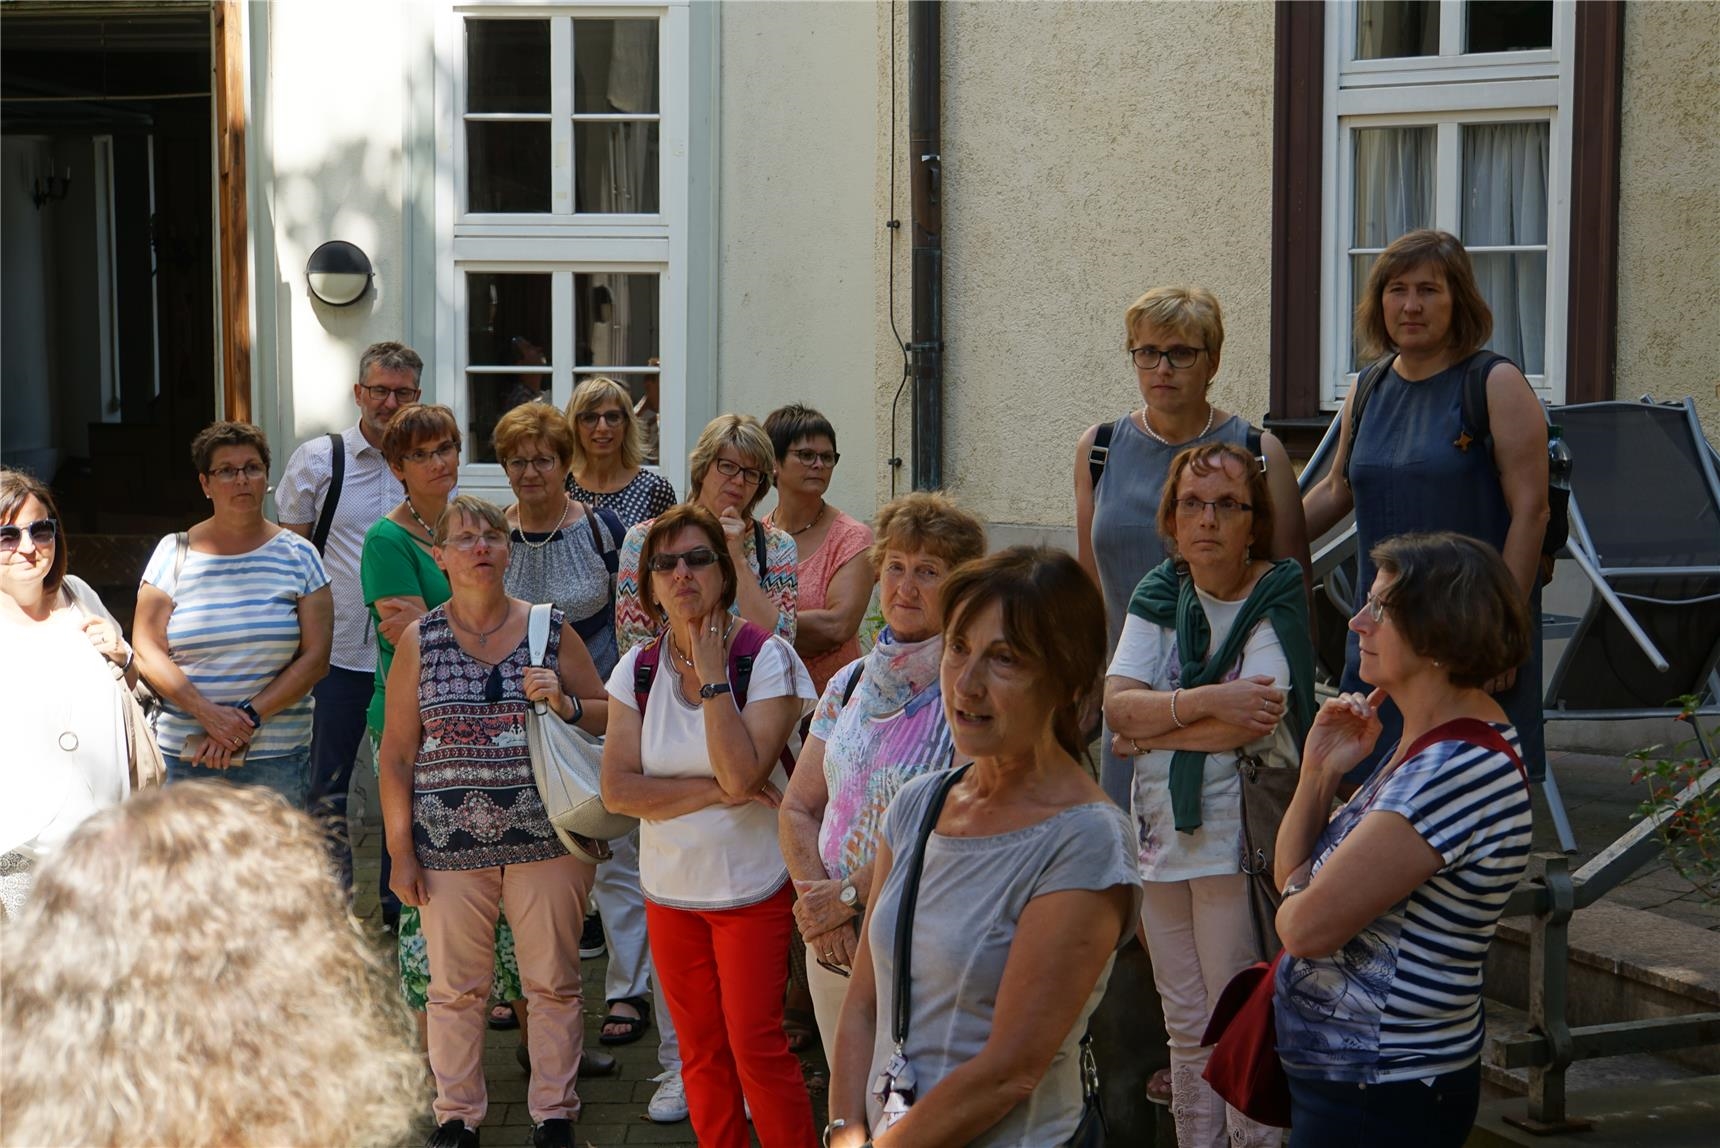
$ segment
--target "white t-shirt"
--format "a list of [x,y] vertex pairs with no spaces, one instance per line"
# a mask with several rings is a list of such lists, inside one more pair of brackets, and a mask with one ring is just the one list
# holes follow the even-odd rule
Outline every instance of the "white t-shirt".
[[[776,893],[789,878],[779,845],[777,811],[755,801],[739,806],[714,805],[670,819],[641,821],[639,865],[642,890],[652,901],[669,907],[704,910],[735,908],[761,902]],[[643,775],[660,778],[714,778],[707,751],[702,710],[682,697],[665,655],[652,684],[640,734]],[[800,714],[808,712],[818,696],[802,660],[782,638],[772,636],[757,654],[747,692],[750,702],[785,696],[800,698]],[[637,711],[633,669],[645,645],[640,644],[622,656],[607,682],[608,693],[617,702]],[[779,789],[786,788],[787,775],[779,763],[769,777]]]
[[[1201,825],[1190,834],[1176,831],[1169,789],[1169,776],[1174,750],[1156,750],[1136,758],[1131,807],[1137,838],[1138,856],[1143,881],[1167,882],[1239,873],[1242,858],[1241,797],[1235,750],[1211,754],[1206,759],[1202,790]],[[1174,632],[1132,614],[1126,619],[1108,675],[1136,679],[1161,692],[1176,689],[1181,685],[1181,660]],[[1289,666],[1270,621],[1261,620],[1249,636],[1238,664],[1222,675],[1225,682],[1243,676],[1270,675],[1275,687],[1289,694]],[[1211,650],[1223,643],[1245,602],[1216,599],[1197,590],[1212,633]]]

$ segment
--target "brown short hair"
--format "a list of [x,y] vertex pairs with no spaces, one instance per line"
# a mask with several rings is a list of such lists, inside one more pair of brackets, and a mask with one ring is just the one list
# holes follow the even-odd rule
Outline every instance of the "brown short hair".
[[650,522],[646,529],[639,560],[639,583],[641,600],[648,613],[656,613],[661,609],[654,596],[650,563],[660,547],[673,535],[690,526],[700,529],[717,555],[719,569],[722,575],[722,606],[726,609],[734,603],[737,587],[737,576],[720,521],[708,509],[691,502],[676,505]]
[[546,403],[533,401],[520,404],[507,411],[497,422],[492,435],[492,442],[498,462],[505,462],[519,444],[534,438],[554,452],[558,462],[565,470],[571,463],[575,437],[565,416],[553,406]]
[[1269,553],[1274,531],[1275,513],[1264,467],[1245,447],[1230,442],[1210,442],[1185,449],[1174,457],[1167,472],[1157,515],[1157,525],[1165,545],[1166,554],[1181,563],[1175,540],[1176,503],[1180,481],[1185,472],[1203,476],[1224,469],[1227,460],[1237,462],[1242,468],[1252,512],[1253,526],[1250,537],[1251,555],[1264,557]]
[[1133,346],[1137,327],[1144,321],[1159,327],[1200,338],[1212,361],[1216,363],[1220,358],[1224,340],[1222,309],[1218,299],[1210,290],[1196,286],[1160,286],[1149,289],[1128,308],[1125,315],[1125,349]]
[[463,443],[457,419],[452,410],[443,404],[414,404],[401,406],[391,418],[384,433],[381,448],[387,463],[395,469],[404,465],[405,456],[420,444],[449,437],[457,448]]
[[755,418],[742,414],[725,414],[718,416],[705,426],[689,456],[690,485],[689,501],[696,498],[708,470],[713,465],[722,446],[727,445],[734,447],[752,467],[761,471],[763,478],[742,511],[743,517],[750,516],[757,504],[771,488],[776,456],[769,437]]
[[611,401],[619,406],[623,414],[623,436],[619,458],[624,468],[640,467],[644,457],[642,434],[634,412],[632,395],[622,384],[607,376],[591,376],[576,387],[565,411],[568,426],[574,437],[570,457],[571,470],[577,475],[586,465],[584,448],[578,437],[577,417],[580,413],[596,409]]
[[210,424],[195,436],[191,445],[191,454],[198,474],[207,476],[215,452],[220,448],[249,446],[256,449],[266,470],[270,465],[271,457],[266,436],[262,429],[248,422],[222,420]]
[[31,497],[36,498],[56,523],[55,552],[43,584],[44,592],[51,595],[58,591],[63,582],[68,566],[68,546],[65,526],[48,486],[27,472],[11,468],[0,468],[0,519],[10,518],[19,511],[24,501]]
[[869,557],[875,569],[881,567],[886,552],[893,549],[902,552],[924,551],[941,559],[953,567],[983,556],[986,548],[986,530],[978,518],[962,508],[951,498],[939,492],[911,492],[890,502],[879,511],[875,525],[875,538]]
[[1382,600],[1394,624],[1417,655],[1439,662],[1455,686],[1479,687],[1508,670],[1521,666],[1530,655],[1531,627],[1521,590],[1496,549],[1474,538],[1450,532],[1401,534],[1377,544],[1369,553],[1377,568],[1394,577]]
[[1392,279],[1426,263],[1441,270],[1453,303],[1447,342],[1451,349],[1465,356],[1483,347],[1492,335],[1493,319],[1490,308],[1477,287],[1471,259],[1461,242],[1450,233],[1433,229],[1417,229],[1398,238],[1376,257],[1357,306],[1354,322],[1354,339],[1364,355],[1373,359],[1396,350],[1384,325],[1383,292]]
[[1069,553],[1048,547],[1016,546],[962,565],[943,581],[940,593],[945,639],[961,631],[975,612],[995,601],[1000,605],[1005,636],[1014,648],[1039,666],[1038,682],[1057,699],[1052,720],[1056,740],[1072,757],[1081,758],[1086,747],[1081,720],[1083,705],[1096,688],[1104,665],[1106,634],[1104,601],[1093,582]]
[[423,360],[413,349],[398,341],[383,341],[371,345],[362,353],[358,368],[358,383],[363,386],[371,369],[411,371],[415,386],[420,385],[423,366]]
[[437,520],[431,542],[438,547],[445,546],[452,530],[459,522],[470,520],[479,521],[499,531],[505,536],[511,537],[510,529],[503,511],[492,503],[475,495],[461,494],[450,500]]

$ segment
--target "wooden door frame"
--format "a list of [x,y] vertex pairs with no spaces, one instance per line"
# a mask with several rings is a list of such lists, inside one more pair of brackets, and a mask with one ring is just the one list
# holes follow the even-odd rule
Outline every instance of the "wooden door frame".
[[212,7],[212,39],[216,121],[218,286],[221,348],[222,416],[230,420],[251,421],[251,339],[248,270],[249,239],[246,194],[246,117],[243,18],[240,0],[214,0]]

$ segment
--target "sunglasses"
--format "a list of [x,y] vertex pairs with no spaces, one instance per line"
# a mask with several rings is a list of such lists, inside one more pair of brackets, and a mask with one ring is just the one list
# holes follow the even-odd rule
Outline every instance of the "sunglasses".
[[24,533],[28,534],[33,545],[37,548],[43,548],[53,543],[57,537],[57,520],[49,518],[25,524],[11,524],[0,526],[0,552],[13,552],[20,546]]
[[695,570],[707,567],[719,561],[717,553],[709,547],[697,547],[681,553],[659,553],[652,556],[649,563],[649,568],[652,572],[665,573],[673,572],[683,560],[690,569]]

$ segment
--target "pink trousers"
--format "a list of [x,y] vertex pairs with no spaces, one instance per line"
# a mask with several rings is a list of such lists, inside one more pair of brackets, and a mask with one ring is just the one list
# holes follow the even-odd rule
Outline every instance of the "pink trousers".
[[503,904],[515,936],[515,952],[530,1019],[527,1039],[532,1071],[526,1104],[534,1122],[557,1118],[576,1119],[581,1105],[576,1090],[577,1069],[583,1050],[583,999],[578,944],[595,869],[588,863],[567,856],[533,863],[471,870],[423,870],[428,897],[420,912],[430,974],[427,1005],[429,1057],[438,1092],[433,1109],[438,1124],[456,1118],[475,1129],[487,1114],[487,1091],[482,1062],[494,958],[494,929]]

